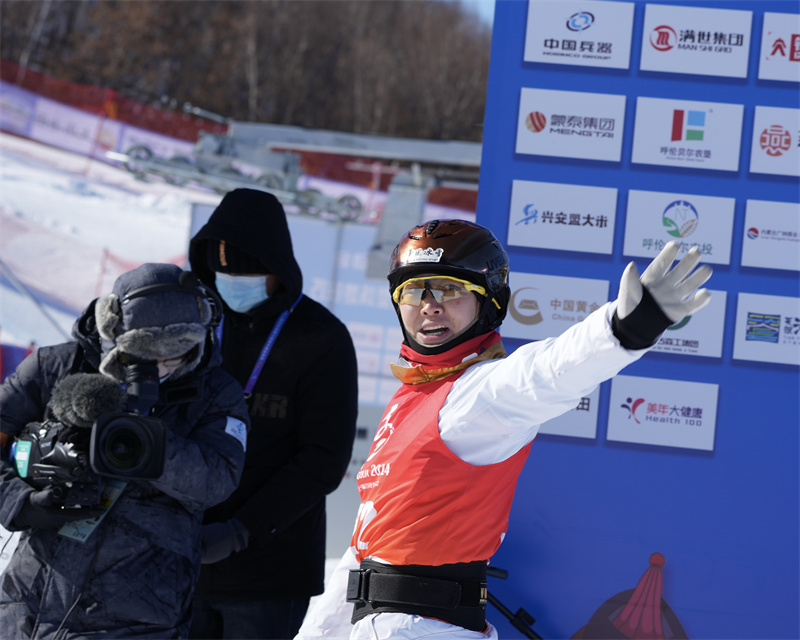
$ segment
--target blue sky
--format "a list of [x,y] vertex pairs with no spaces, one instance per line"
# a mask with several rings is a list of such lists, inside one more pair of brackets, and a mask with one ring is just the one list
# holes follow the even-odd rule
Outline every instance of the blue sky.
[[461,0],[461,2],[464,6],[472,9],[490,25],[493,24],[494,11],[495,5],[495,0]]

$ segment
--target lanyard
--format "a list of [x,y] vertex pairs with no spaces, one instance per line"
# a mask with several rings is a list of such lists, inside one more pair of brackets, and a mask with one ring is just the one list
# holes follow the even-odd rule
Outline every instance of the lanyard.
[[[249,398],[257,380],[270,353],[284,325],[288,318],[302,298],[302,292],[289,309],[284,310],[278,317],[264,344],[246,385],[244,389],[245,397]],[[217,329],[217,336],[221,345],[222,339],[222,331],[224,320],[224,315]]]

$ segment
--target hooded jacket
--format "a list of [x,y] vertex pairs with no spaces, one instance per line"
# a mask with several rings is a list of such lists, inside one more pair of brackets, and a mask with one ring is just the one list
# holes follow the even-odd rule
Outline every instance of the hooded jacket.
[[[194,589],[200,570],[200,541],[203,510],[227,498],[239,480],[244,461],[243,443],[225,430],[230,418],[249,424],[240,385],[219,367],[219,354],[211,337],[207,338],[203,359],[193,370],[159,385],[159,398],[148,415],[161,419],[167,427],[165,470],[160,479],[149,481],[128,481],[122,493],[83,543],[61,535],[54,529],[25,529],[3,576],[0,591],[0,636],[5,640],[36,638],[186,638]],[[18,435],[29,422],[44,420],[53,389],[60,380],[73,373],[97,373],[104,353],[95,322],[95,300],[75,323],[72,342],[40,348],[28,357],[0,388],[0,425],[4,434]],[[18,529],[13,522],[32,490],[5,458],[0,463],[0,524],[10,530]]]
[[[325,553],[325,496],[337,488],[350,462],[357,412],[357,365],[352,340],[345,326],[322,305],[303,295],[280,332],[248,400],[251,422],[244,472],[239,486],[229,499],[206,512],[206,524],[237,518],[250,533],[249,547],[217,563],[203,566],[197,594],[242,600],[309,597],[323,592]],[[302,293],[302,275],[293,253],[292,243],[283,207],[270,193],[239,188],[226,195],[205,226],[192,238],[189,255],[192,268],[202,282],[216,290],[212,258],[221,240],[256,258],[268,272],[278,277],[282,286],[265,302],[244,315],[224,308],[222,344],[223,367],[245,387],[261,350],[281,312],[290,308]]]

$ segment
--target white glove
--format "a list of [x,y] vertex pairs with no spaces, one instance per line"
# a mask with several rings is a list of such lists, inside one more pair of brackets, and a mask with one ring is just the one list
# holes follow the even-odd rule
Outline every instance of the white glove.
[[631,262],[626,268],[621,279],[618,301],[617,314],[620,319],[627,317],[636,307],[642,299],[642,287],[645,286],[665,316],[675,324],[687,316],[695,313],[710,302],[711,295],[707,289],[697,289],[711,277],[712,269],[704,264],[691,273],[702,257],[697,247],[692,247],[676,266],[670,271],[671,266],[679,251],[679,244],[669,241],[648,267],[640,278],[635,264]]

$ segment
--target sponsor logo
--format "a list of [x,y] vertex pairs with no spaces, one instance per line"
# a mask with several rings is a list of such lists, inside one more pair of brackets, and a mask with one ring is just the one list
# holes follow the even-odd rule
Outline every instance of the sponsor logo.
[[[660,155],[672,161],[703,163],[712,160],[712,152],[710,148],[700,147],[694,143],[709,143],[705,140],[708,121],[713,113],[713,108],[706,111],[700,110],[673,109],[670,130],[670,144],[659,148]],[[680,142],[693,143],[692,146],[681,146]]]
[[443,253],[443,249],[439,248],[435,249],[429,248],[422,249],[421,247],[416,249],[409,249],[407,253],[406,260],[407,263],[428,263],[439,262]]
[[627,417],[637,423],[648,422],[678,424],[698,427],[703,425],[703,407],[682,406],[666,404],[657,402],[651,402],[644,398],[636,398],[628,397],[620,407],[628,412]]
[[528,325],[534,325],[543,322],[543,317],[539,309],[538,301],[529,292],[533,292],[537,290],[530,287],[525,287],[514,292],[511,298],[509,308],[512,318],[521,324]]
[[543,130],[547,122],[546,116],[542,113],[537,111],[528,114],[525,120],[525,124],[528,130],[534,133],[537,133]]
[[784,316],[783,337],[783,342],[794,345],[800,344],[800,317],[794,316]]
[[748,312],[747,317],[747,324],[745,334],[745,339],[749,341],[768,342],[778,344],[780,337],[781,315]]
[[574,14],[567,20],[566,25],[569,30],[577,32],[584,31],[592,26],[595,20],[594,16],[591,12],[581,11]]
[[[550,118],[550,126],[547,133],[568,136],[576,135],[585,137],[606,138],[614,138],[615,118],[558,114],[553,114]],[[547,118],[539,111],[529,113],[525,120],[526,128],[533,133],[538,133],[545,129]]]
[[785,229],[776,229],[751,227],[746,231],[747,238],[753,240],[761,238],[764,241],[780,241],[798,243],[800,240],[800,234],[796,231]]
[[521,224],[527,225],[530,223],[535,224],[538,219],[538,211],[533,204],[527,204],[523,209],[523,218],[515,223],[515,226]]
[[626,403],[621,405],[621,408],[627,409],[628,413],[628,419],[633,419],[637,424],[641,424],[640,420],[637,418],[636,413],[640,406],[645,403],[645,398],[639,398],[635,400],[631,398],[627,398]]
[[[625,3],[601,1],[588,3],[568,2],[532,2],[527,22],[524,57],[525,61],[532,61],[561,64],[629,68],[633,13],[632,3]],[[574,5],[566,11],[564,5]]]
[[650,35],[650,42],[654,49],[661,51],[670,51],[677,43],[677,35],[675,31],[672,27],[666,25],[662,25],[653,29]]
[[568,39],[549,38],[544,40],[543,44],[544,50],[542,55],[570,58],[610,60],[612,52],[612,43],[608,42],[596,42],[583,40],[579,41]]
[[791,345],[795,346],[800,345],[800,317],[794,316],[783,316],[779,314],[754,312],[748,312],[746,320],[745,340],[773,344]]
[[[512,295],[509,306],[509,312],[514,320],[523,325],[535,325],[544,321],[537,298],[531,293],[538,290],[532,287],[524,287],[516,290]],[[555,298],[549,301],[549,305],[552,310],[551,321],[564,321],[574,323],[582,321],[588,315],[600,307],[597,303],[583,300],[565,299]]]
[[[638,97],[637,103],[632,161],[648,164],[681,165],[708,169],[737,170],[739,162],[743,106],[739,105]],[[784,115],[777,113],[770,122],[778,121]]]
[[533,204],[528,204],[523,209],[523,217],[515,223],[515,226],[522,224],[527,225],[540,223],[543,224],[550,224],[585,227],[606,228],[609,222],[607,216],[600,214],[583,213],[546,210],[540,212]]
[[668,234],[676,238],[684,238],[690,235],[696,230],[699,220],[699,216],[695,207],[688,201],[679,200],[671,203],[666,207],[662,215],[662,223]]
[[744,34],[699,30],[691,28],[681,29],[677,32],[671,26],[661,25],[653,29],[650,35],[650,42],[653,48],[662,52],[674,49],[682,50],[727,53],[731,53],[734,47],[741,47],[745,40]]
[[760,147],[770,156],[775,157],[781,156],[791,148],[791,134],[780,125],[772,125],[762,131],[759,140]]
[[792,34],[787,48],[787,42],[781,37],[776,38],[771,46],[771,51],[768,58],[775,57],[785,58],[789,61],[800,62],[800,34]]
[[733,355],[734,359],[752,360],[796,365],[800,364],[800,298],[740,293],[738,297],[738,304],[736,320],[736,336]]
[[706,116],[706,111],[687,110],[673,110],[671,141],[691,140],[698,141],[703,141]]

